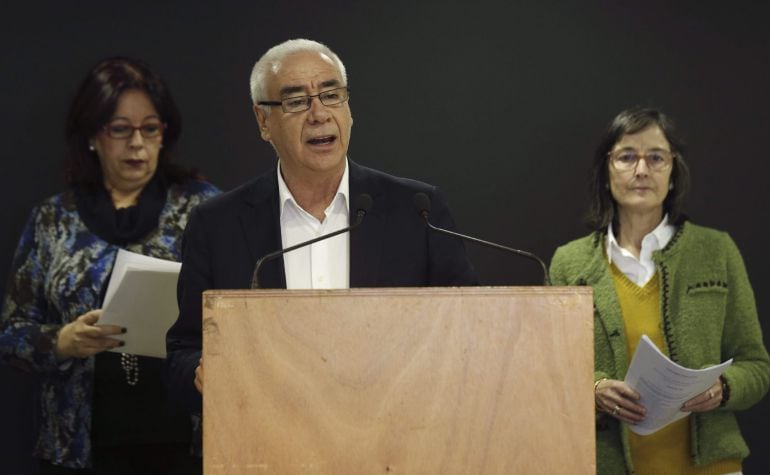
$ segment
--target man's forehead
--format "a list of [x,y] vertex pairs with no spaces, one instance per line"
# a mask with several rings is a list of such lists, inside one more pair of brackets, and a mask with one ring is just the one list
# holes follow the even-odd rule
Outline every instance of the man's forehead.
[[315,72],[327,71],[335,73],[339,75],[340,72],[332,58],[321,52],[307,51],[303,51],[288,55],[281,60],[272,65],[272,73],[276,76],[284,74],[311,74]]
[[289,86],[304,87],[311,82],[315,82],[317,87],[323,83],[328,86],[333,82],[338,85],[342,85],[341,73],[333,60],[327,55],[321,52],[305,51],[288,55],[281,61],[274,64],[272,68],[271,89],[282,89]]

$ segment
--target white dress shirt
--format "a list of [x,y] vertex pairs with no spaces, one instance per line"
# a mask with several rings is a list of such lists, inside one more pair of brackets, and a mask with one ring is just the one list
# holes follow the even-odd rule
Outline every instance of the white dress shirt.
[[614,263],[631,281],[642,287],[646,285],[654,275],[656,270],[652,257],[653,252],[665,248],[675,232],[675,227],[667,222],[669,216],[665,215],[657,227],[643,238],[640,253],[639,260],[630,252],[619,245],[613,233],[612,224],[609,225],[607,236],[606,253],[610,264]]
[[[339,235],[287,253],[283,255],[287,289],[330,289],[349,288],[349,232]],[[325,210],[325,219],[320,221],[300,207],[289,190],[280,172],[280,161],[277,169],[278,176],[280,221],[283,249],[291,246],[349,226],[349,198],[348,167],[346,158],[345,169],[336,194],[329,206]]]

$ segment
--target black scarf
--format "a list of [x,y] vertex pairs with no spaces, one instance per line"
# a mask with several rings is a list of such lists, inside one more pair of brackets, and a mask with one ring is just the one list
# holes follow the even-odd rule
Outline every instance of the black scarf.
[[156,174],[147,184],[139,195],[137,204],[126,208],[115,209],[109,192],[101,185],[95,190],[76,189],[75,193],[77,208],[81,218],[89,230],[94,234],[108,242],[122,247],[132,242],[136,242],[157,228],[161,211],[165,205],[167,186],[164,181]]

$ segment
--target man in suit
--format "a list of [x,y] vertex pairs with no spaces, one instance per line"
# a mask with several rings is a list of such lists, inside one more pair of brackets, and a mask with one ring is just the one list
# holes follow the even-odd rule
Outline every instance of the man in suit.
[[200,408],[203,366],[201,360],[201,293],[208,289],[241,289],[250,287],[255,263],[263,255],[345,227],[351,220],[351,203],[362,193],[372,196],[372,206],[358,229],[289,253],[262,266],[259,277],[262,288],[326,288],[476,285],[477,279],[460,240],[430,232],[413,204],[413,196],[420,192],[427,194],[432,202],[431,222],[451,229],[454,225],[444,198],[435,187],[413,180],[398,178],[359,165],[346,158],[352,123],[345,67],[336,55],[324,45],[310,40],[290,40],[270,49],[254,66],[251,78],[253,108],[262,138],[273,146],[279,158],[277,168],[198,207],[190,216],[183,243],[183,260],[178,287],[180,316],[167,335],[168,360],[172,388],[194,410]]

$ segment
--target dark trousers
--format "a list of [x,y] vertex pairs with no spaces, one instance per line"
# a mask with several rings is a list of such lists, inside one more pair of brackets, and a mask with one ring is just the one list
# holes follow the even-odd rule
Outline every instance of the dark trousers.
[[56,466],[41,460],[40,475],[194,475],[202,473],[202,459],[189,455],[189,444],[154,444],[152,445],[141,445],[110,447],[96,447],[93,452],[93,469],[73,469]]

